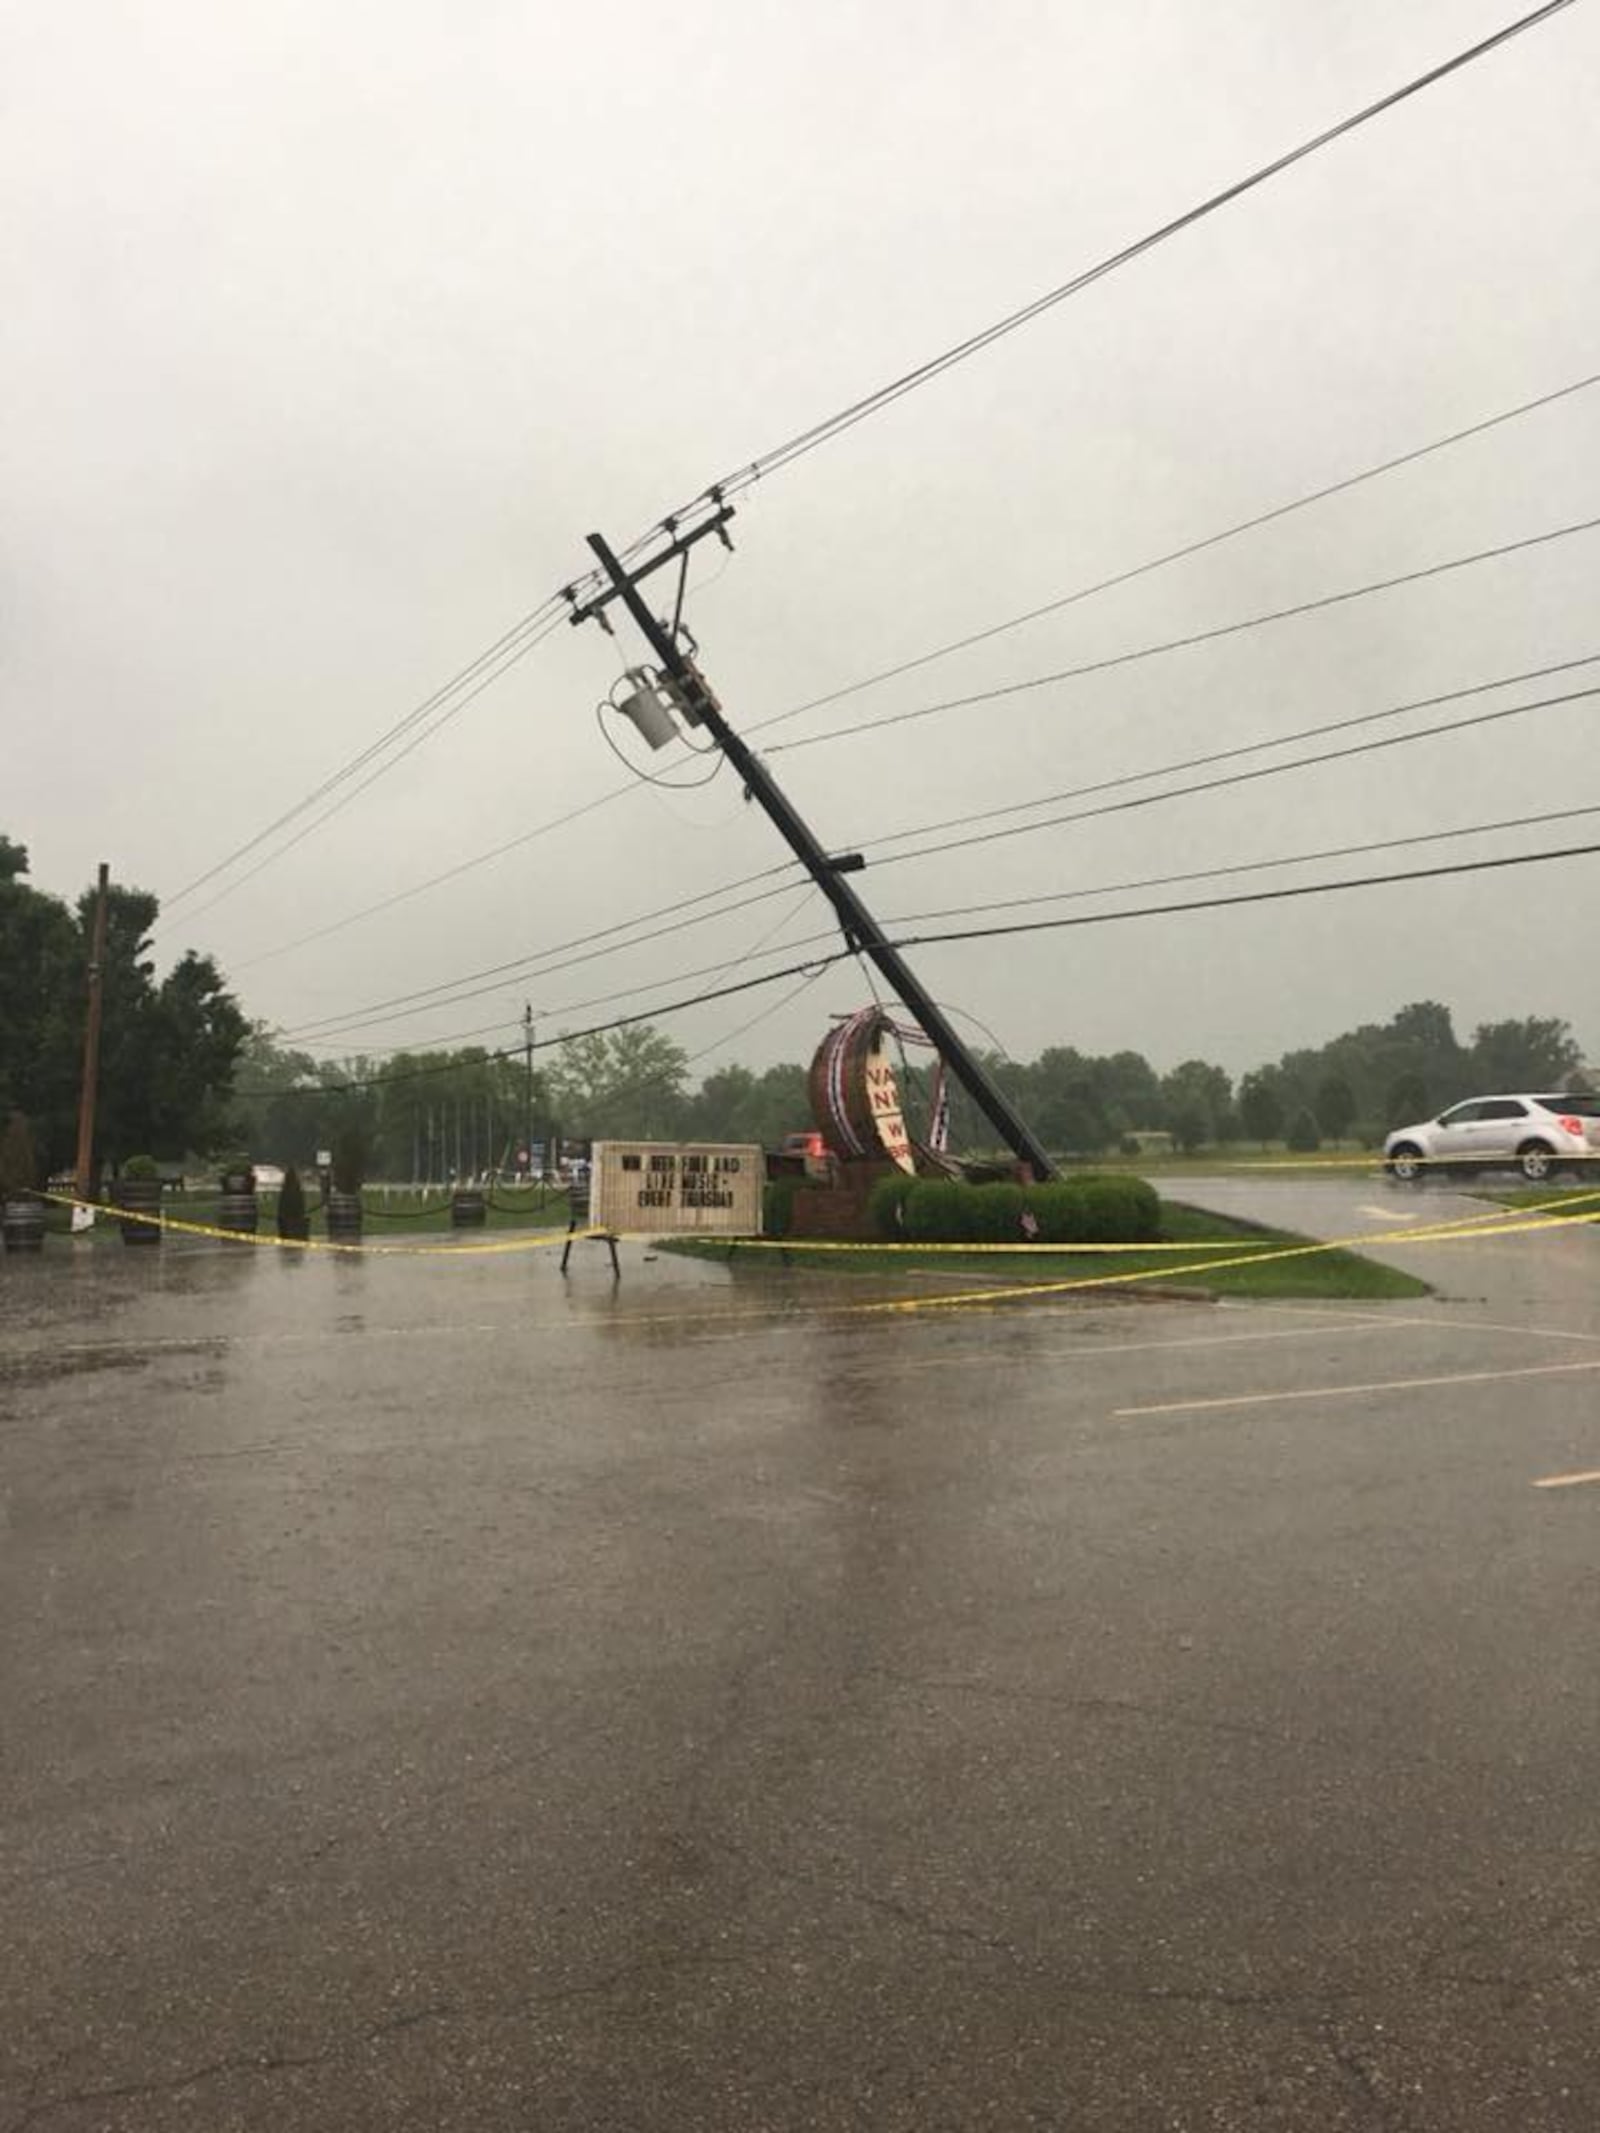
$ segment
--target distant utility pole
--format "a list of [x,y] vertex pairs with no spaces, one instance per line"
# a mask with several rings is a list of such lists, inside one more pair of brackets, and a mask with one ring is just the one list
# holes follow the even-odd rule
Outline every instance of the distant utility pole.
[[109,872],[108,863],[99,864],[91,949],[87,978],[87,1009],[79,1113],[76,1170],[76,1197],[87,1202],[93,1197],[93,1155],[102,1013],[103,977],[106,948]]
[[679,557],[686,571],[688,550],[712,532],[729,546],[725,528],[733,510],[719,501],[711,517],[683,533],[669,525],[670,542],[629,573],[599,533],[587,540],[611,581],[611,588],[580,604],[571,593],[574,624],[597,616],[609,631],[604,608],[620,597],[673,683],[690,722],[703,723],[793,852],[834,907],[848,947],[870,958],[1005,1144],[1041,1180],[1056,1174],[1047,1152],[923,986],[844,876],[862,869],[861,854],[830,855],[772,777],[761,758],[735,733],[695,664],[680,650],[676,633],[659,622],[637,590],[641,580]]
[[532,1005],[526,1002],[523,1017],[525,1063],[524,1145],[526,1152],[525,1177],[532,1183],[533,1162],[533,1061],[535,1026]]

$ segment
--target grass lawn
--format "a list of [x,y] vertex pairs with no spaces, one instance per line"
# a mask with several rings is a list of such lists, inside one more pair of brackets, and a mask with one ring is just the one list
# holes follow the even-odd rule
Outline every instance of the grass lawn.
[[[1192,1256],[1184,1252],[1073,1253],[1070,1249],[1040,1248],[1024,1255],[892,1247],[839,1251],[793,1244],[780,1253],[764,1246],[759,1253],[745,1247],[745,1257],[839,1272],[903,1274],[910,1270],[969,1275],[1019,1286],[1084,1278],[1126,1281],[1137,1275],[1141,1286],[1170,1285],[1209,1294],[1258,1298],[1407,1299],[1431,1293],[1424,1281],[1347,1250],[1321,1249],[1290,1258],[1270,1258],[1272,1251],[1308,1245],[1313,1240],[1225,1217],[1181,1202],[1163,1202],[1163,1242],[1197,1246]],[[677,1238],[661,1240],[658,1248],[720,1261],[739,1257],[736,1241]],[[1212,1267],[1206,1260],[1231,1258],[1247,1254],[1251,1263]]]
[[1600,1219],[1600,1177],[1585,1180],[1561,1179],[1542,1186],[1527,1186],[1479,1192],[1472,1195],[1506,1208],[1527,1211],[1546,1210],[1553,1215],[1570,1215],[1588,1214],[1595,1219]]

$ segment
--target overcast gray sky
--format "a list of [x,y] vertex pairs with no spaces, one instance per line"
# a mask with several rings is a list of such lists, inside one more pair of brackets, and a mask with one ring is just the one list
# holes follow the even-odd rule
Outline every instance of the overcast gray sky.
[[[1516,0],[1231,0],[1088,7],[1029,0],[545,5],[62,2],[5,9],[0,440],[4,726],[0,827],[29,845],[40,886],[75,895],[103,856],[119,878],[169,896],[297,802],[585,565],[591,528],[625,541],[709,480],[1069,275],[1508,19]],[[740,505],[734,557],[697,550],[687,613],[734,722],[759,720],[1599,369],[1600,8],[1580,3],[765,482]],[[696,793],[636,785],[589,817],[310,944],[299,938],[627,783],[593,708],[638,647],[563,628],[325,826],[213,904],[229,873],[175,905],[159,946],[213,951],[251,1012],[293,1033],[777,866],[784,851],[728,774]],[[825,838],[841,846],[1600,651],[1594,532],[1191,650],[771,759]],[[1599,1056],[1595,861],[924,952],[928,981],[1023,1056],[1053,1042],[1245,1065],[1431,995],[1459,1018],[1563,1013]],[[1210,552],[784,726],[773,743],[1081,663],[1600,514],[1598,388]],[[1600,803],[1600,723],[1593,699],[1348,762],[866,873],[862,889],[885,917],[1109,884]],[[797,891],[664,941],[315,1043],[337,1054],[477,1032],[507,1042],[529,997],[548,1030],[673,995],[648,985],[817,934],[822,907]],[[674,1016],[669,1027],[702,1061],[799,1057],[864,988],[848,964],[770,1014],[785,987]],[[1369,868],[1600,841],[1600,817],[1379,856]],[[1401,720],[1398,730],[1520,700],[1516,690]],[[1365,870],[1350,860],[1268,880]]]

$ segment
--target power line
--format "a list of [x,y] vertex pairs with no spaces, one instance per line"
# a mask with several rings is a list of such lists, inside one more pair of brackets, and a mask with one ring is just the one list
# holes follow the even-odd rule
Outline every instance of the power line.
[[[1017,805],[975,812],[867,841],[879,867],[953,849],[1180,798],[1447,733],[1584,698],[1600,691],[1578,691],[1365,743],[1256,767],[1247,771],[1019,825],[983,836],[954,839],[904,852],[883,851],[884,846],[1072,799],[1078,799],[1290,745],[1298,741],[1354,729],[1594,663],[1600,652],[1279,735],[1047,795]],[[326,1043],[345,1033],[381,1025],[416,1010],[432,1011],[462,1004],[499,990],[512,977],[543,977],[687,930],[787,892],[784,882],[758,895],[681,920],[677,915],[790,871],[789,861],[666,906],[518,958],[283,1031],[284,1039]],[[641,934],[636,930],[658,916],[676,921]]]
[[947,712],[997,701],[1051,685],[1106,671],[1312,613],[1595,530],[1600,524],[1597,516],[1386,578],[1366,583],[1231,622],[1017,681],[777,743],[767,753],[792,751],[843,738],[853,738]]
[[1380,886],[1402,884],[1600,855],[1600,843],[1481,859],[1319,883],[1260,890],[1122,910],[907,937],[899,945],[910,947],[1004,938],[1040,932],[1073,929],[1130,920],[1246,906]]
[[615,787],[591,801],[563,813],[489,849],[473,855],[443,871],[283,944],[231,963],[234,970],[248,969],[329,937],[364,919],[429,891],[528,844],[587,817],[628,794],[643,789],[637,780]]
[[[326,1039],[343,1031],[398,1017],[386,1010],[409,1012],[425,1001],[433,1007],[447,1007],[501,988],[510,977],[537,979],[620,950],[636,947],[786,894],[792,884],[782,883],[755,896],[741,897],[739,903],[640,933],[633,931],[654,916],[670,916],[791,870],[791,862],[783,862],[736,881],[692,896],[654,912],[622,921],[536,953],[482,969],[342,1014],[295,1026],[283,1034],[288,1038]],[[554,963],[549,960],[572,948],[582,948],[624,932],[631,936],[609,947]]]
[[1600,685],[1447,722],[1406,734],[1385,736],[1277,764],[1266,765],[1158,793],[1137,795],[1091,808],[985,832],[892,854],[875,862],[880,867],[1009,839],[1047,829],[1237,785],[1324,763],[1356,757],[1548,709],[1600,695]]
[[[557,1023],[563,1016],[583,1012],[618,999],[633,998],[642,993],[708,976],[721,980],[757,959],[793,920],[811,890],[810,882],[803,884],[799,896],[752,945],[731,959],[724,956],[704,966],[661,979],[633,983],[608,993],[542,1011],[541,1021]],[[443,1045],[464,1043],[504,1026],[504,1015],[490,1023],[462,1031],[378,1047],[386,1053],[410,1050],[422,1044],[431,1049]],[[785,893],[785,884],[761,897],[662,930],[667,933],[684,931],[706,919],[730,916],[732,908],[745,909],[749,903],[766,901]],[[450,1007],[501,989],[500,983],[460,994],[453,999],[434,1002],[434,1008]],[[318,1044],[330,1043],[347,1029],[368,1026],[354,1022],[300,1041]],[[410,1009],[403,1009],[392,1015],[371,1017],[373,1024],[401,1019]],[[833,927],[804,941],[831,939],[838,929]],[[618,944],[618,949],[599,951],[600,956],[637,945],[630,941]],[[591,956],[572,959],[576,962],[587,962],[598,958]],[[292,1042],[297,1033],[288,1031],[285,1036]],[[536,974],[541,977],[555,974],[546,970]]]
[[[1572,671],[1600,660],[1600,651],[1432,695],[1375,711],[1318,723],[1273,736],[1044,794],[1029,800],[966,813],[871,839],[876,849],[950,829],[995,820],[1065,801],[1083,798],[1214,765],[1326,735],[1358,729],[1423,710]],[[864,840],[850,839],[852,847]]]
[[[895,943],[900,948],[964,943],[1319,896],[1376,887],[1463,876],[1600,855],[1600,843],[1355,877],[1336,881],[1254,891],[1102,913],[908,936]],[[745,979],[538,1042],[534,1050],[606,1033],[808,974],[856,958],[854,949],[841,947],[778,970]],[[428,1079],[459,1070],[453,1062],[390,1076],[365,1077],[332,1084],[302,1085],[292,1089],[235,1091],[241,1097],[328,1096]],[[484,1061],[522,1057],[526,1047],[522,1043],[486,1053]]]
[[1249,862],[1240,862],[1114,883],[1106,883],[897,916],[887,922],[897,926],[1116,894],[1132,893],[1185,883],[1294,867],[1329,860],[1533,827],[1600,814],[1599,803],[1334,847]]
[[483,669],[503,653],[508,654],[500,665],[446,715],[451,716],[524,656],[556,628],[564,613],[559,595],[553,595],[523,617],[465,667],[274,820],[176,891],[162,898],[165,908],[181,901],[261,845],[366,766],[395,741],[481,674]]
[[[1041,316],[1074,295],[1368,123],[1564,11],[1573,0],[1548,0],[1542,5],[1386,93],[1023,306],[808,427],[711,486],[674,516],[684,516],[709,501],[716,503],[810,451]],[[527,615],[460,672],[268,826],[164,899],[168,909],[233,865],[350,778],[397,738],[479,673],[486,664],[562,606],[559,592]]]
[[759,733],[902,676],[1204,552],[1523,416],[1551,405],[1600,383],[1599,371],[1315,489],[1238,522],[1036,606],[826,692],[749,727],[748,732]]
[[[885,922],[897,927],[955,918],[1140,891],[1183,883],[1285,869],[1343,857],[1363,855],[1539,826],[1600,814],[1600,803],[1351,844],[1126,881],[1084,885],[1071,889],[900,914]],[[730,965],[719,961],[547,1010],[544,1019],[551,1022],[650,991],[687,984],[709,975],[720,979],[769,953],[770,932]],[[430,1047],[465,1044],[505,1025],[503,1015],[491,1023],[427,1040]],[[837,929],[827,928],[792,945],[803,948],[831,940]],[[381,1048],[389,1056],[415,1048],[409,1043]],[[1003,1049],[994,1032],[978,1022],[997,1049]],[[862,972],[882,1004],[869,967]]]
[[625,551],[630,556],[662,530],[710,503],[715,505],[814,449],[1040,317],[1088,287],[1359,128],[1562,12],[1573,0],[1551,0],[1380,97],[1033,300],[817,422],[715,482]]
[[[1579,393],[1600,382],[1596,372],[1335,481],[1244,520],[978,631],[869,675],[757,723],[750,730],[758,733],[920,668],[1205,551],[1286,516]],[[333,921],[234,964],[235,969],[247,969],[315,943],[458,878],[609,805],[640,786],[634,779],[582,805]],[[262,834],[263,838],[292,817],[284,817]],[[357,768],[366,757],[359,757],[348,768]]]

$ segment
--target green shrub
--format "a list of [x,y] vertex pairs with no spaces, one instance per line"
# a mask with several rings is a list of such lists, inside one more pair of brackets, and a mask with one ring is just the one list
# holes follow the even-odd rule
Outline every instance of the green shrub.
[[904,1211],[907,1196],[920,1182],[911,1175],[897,1170],[877,1181],[869,1195],[868,1214],[874,1228],[880,1236],[899,1241],[905,1236]]
[[1063,1181],[1025,1187],[1010,1183],[972,1184],[941,1180],[910,1180],[894,1197],[873,1195],[873,1214],[882,1229],[884,1218],[879,1208],[897,1204],[904,1210],[904,1222],[899,1234],[911,1242],[1010,1243],[1030,1241],[1054,1245],[1096,1242],[1136,1243],[1154,1240],[1160,1235],[1160,1201],[1154,1189],[1142,1177],[1087,1174]]
[[0,1197],[19,1197],[33,1191],[38,1181],[38,1162],[36,1148],[28,1121],[22,1112],[13,1110],[0,1140]]
[[1286,1144],[1290,1151],[1298,1153],[1309,1153],[1317,1151],[1321,1144],[1321,1136],[1316,1118],[1308,1107],[1302,1106],[1293,1116],[1287,1129]]
[[310,1221],[303,1186],[296,1167],[291,1164],[286,1168],[283,1183],[279,1193],[276,1214],[277,1232],[280,1237],[295,1241],[305,1241],[310,1235]]
[[146,1154],[135,1154],[126,1158],[121,1167],[121,1177],[126,1180],[147,1181],[158,1178],[159,1170],[155,1159]]

